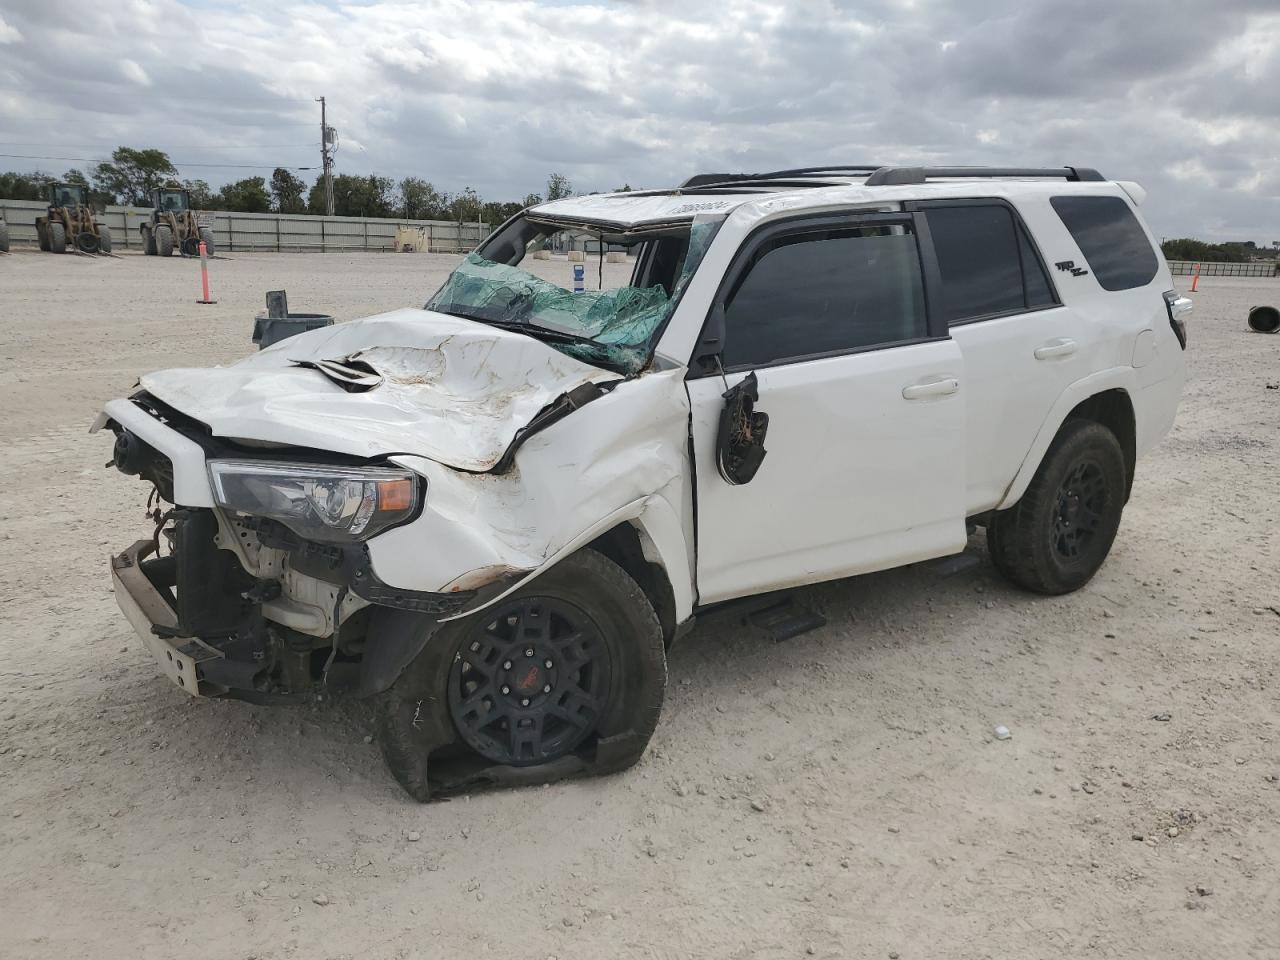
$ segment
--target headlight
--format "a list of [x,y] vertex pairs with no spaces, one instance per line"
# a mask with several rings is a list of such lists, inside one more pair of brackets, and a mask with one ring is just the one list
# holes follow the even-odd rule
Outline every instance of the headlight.
[[275,519],[306,539],[345,542],[367,539],[382,530],[410,518],[417,509],[419,482],[411,472],[393,467],[352,467],[246,460],[213,460],[207,464],[216,502],[225,509],[248,515]]

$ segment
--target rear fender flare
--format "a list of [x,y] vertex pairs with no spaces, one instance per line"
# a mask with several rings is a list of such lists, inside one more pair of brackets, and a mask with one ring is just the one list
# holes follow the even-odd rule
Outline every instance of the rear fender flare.
[[996,509],[1003,510],[1015,505],[1025,492],[1052,442],[1070,412],[1082,402],[1099,393],[1115,389],[1124,390],[1133,400],[1138,394],[1136,378],[1133,368],[1110,368],[1078,380],[1063,391],[1042,424],[1017,473]]

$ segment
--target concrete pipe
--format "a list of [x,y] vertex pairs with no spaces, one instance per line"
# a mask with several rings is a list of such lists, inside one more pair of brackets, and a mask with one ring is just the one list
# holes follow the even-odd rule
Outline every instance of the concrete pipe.
[[1256,306],[1251,308],[1248,317],[1248,325],[1253,331],[1263,333],[1275,333],[1280,330],[1280,310],[1272,306]]

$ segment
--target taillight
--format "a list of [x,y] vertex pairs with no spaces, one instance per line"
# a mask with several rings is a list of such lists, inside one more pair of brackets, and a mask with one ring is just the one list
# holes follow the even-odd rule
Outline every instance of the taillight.
[[1163,294],[1171,326],[1183,350],[1187,347],[1187,319],[1193,307],[1192,301],[1188,298],[1181,295],[1176,291],[1170,290]]

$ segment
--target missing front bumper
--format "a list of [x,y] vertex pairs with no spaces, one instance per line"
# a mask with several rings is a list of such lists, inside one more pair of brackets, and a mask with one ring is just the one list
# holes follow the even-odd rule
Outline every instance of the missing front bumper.
[[155,659],[166,677],[192,696],[208,697],[225,695],[229,688],[205,679],[204,672],[206,665],[223,659],[223,654],[198,638],[179,636],[179,623],[177,615],[166,598],[147,577],[140,564],[156,550],[153,541],[142,539],[111,559],[112,584],[118,605]]

